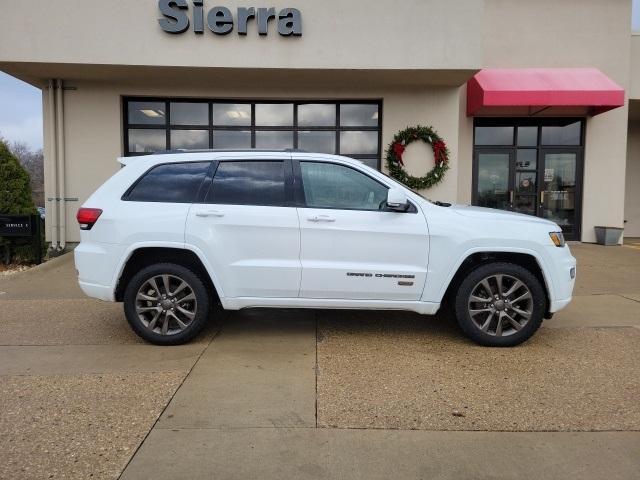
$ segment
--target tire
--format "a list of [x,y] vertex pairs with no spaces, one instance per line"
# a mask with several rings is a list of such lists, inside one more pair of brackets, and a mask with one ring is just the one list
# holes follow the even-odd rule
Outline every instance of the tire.
[[[531,337],[541,325],[546,307],[546,298],[544,289],[539,280],[528,270],[518,265],[504,262],[497,262],[482,265],[471,271],[461,283],[455,296],[454,310],[457,321],[464,333],[473,341],[483,346],[500,347],[509,347],[519,345]],[[498,280],[501,284],[501,289],[498,288]],[[492,294],[490,299],[488,289]]]
[[[209,293],[202,279],[190,269],[182,265],[171,263],[160,263],[144,267],[134,275],[126,286],[123,299],[125,315],[129,324],[136,334],[148,342],[158,345],[176,345],[186,343],[196,337],[205,326],[210,314],[210,298]],[[168,282],[168,291],[166,287],[165,278]]]

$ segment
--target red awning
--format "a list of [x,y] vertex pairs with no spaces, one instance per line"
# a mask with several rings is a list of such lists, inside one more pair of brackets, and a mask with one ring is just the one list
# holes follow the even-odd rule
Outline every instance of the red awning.
[[624,90],[612,80],[596,68],[527,68],[523,69],[483,69],[467,82],[467,116],[498,115],[595,115],[624,105]]

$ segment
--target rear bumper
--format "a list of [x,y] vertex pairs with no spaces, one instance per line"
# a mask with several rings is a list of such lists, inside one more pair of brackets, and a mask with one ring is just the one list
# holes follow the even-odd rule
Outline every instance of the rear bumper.
[[76,269],[78,273],[78,281],[81,288],[85,294],[91,297],[107,301],[114,301],[115,283],[116,272],[122,255],[123,248],[119,245],[87,242],[81,242],[74,250],[74,257]]

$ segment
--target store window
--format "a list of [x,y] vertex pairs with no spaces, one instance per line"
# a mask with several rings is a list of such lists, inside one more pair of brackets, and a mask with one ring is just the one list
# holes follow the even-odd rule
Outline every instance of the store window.
[[346,155],[360,160],[374,168],[380,169],[381,147],[381,101],[314,101],[306,102],[266,101],[262,102],[242,101],[124,98],[125,122],[125,156],[150,154],[157,151],[175,149],[193,150],[210,149],[278,149],[295,148],[313,152]]

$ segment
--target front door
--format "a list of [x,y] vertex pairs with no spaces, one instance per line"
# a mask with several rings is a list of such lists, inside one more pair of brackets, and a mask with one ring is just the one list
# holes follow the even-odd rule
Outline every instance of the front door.
[[426,278],[429,249],[429,237],[425,217],[414,204],[407,212],[386,211],[387,187],[358,169],[337,163],[301,161],[293,163],[297,178],[301,180],[298,211],[301,233],[301,253],[302,273],[300,298],[316,298],[418,301],[422,294]]
[[579,210],[581,194],[580,190],[581,184],[576,180],[581,177],[580,172],[579,152],[575,149],[561,148],[541,149],[540,187],[538,211],[539,216],[553,221],[559,225],[568,239],[579,239]]
[[473,196],[473,205],[512,211],[548,219],[558,224],[568,240],[580,240],[580,214],[581,197],[583,122],[573,119],[517,120],[493,119],[476,122],[475,132]]
[[579,239],[579,208],[581,195],[580,188],[580,153],[578,149],[566,148],[541,149],[539,153],[534,150],[519,150],[515,153],[504,150],[477,149],[475,156],[476,172],[474,205],[506,210],[537,216],[551,220],[560,226],[567,239]]

